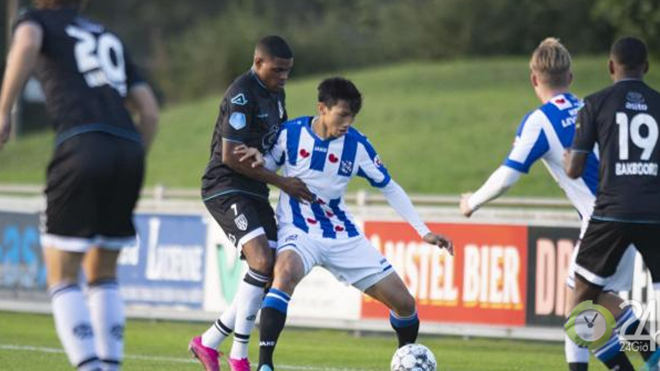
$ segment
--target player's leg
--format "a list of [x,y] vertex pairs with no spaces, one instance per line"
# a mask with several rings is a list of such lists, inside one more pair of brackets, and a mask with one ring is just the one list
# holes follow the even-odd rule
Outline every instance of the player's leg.
[[116,274],[117,261],[120,251],[116,249],[112,250],[97,248],[91,250],[86,254],[83,264],[88,284],[88,301],[91,317],[91,322],[95,337],[95,347],[104,371],[115,371],[120,370],[123,359],[125,318],[124,304],[119,291]]
[[[597,302],[605,286],[610,284],[620,262],[630,243],[627,239],[624,223],[605,222],[592,219],[590,222],[578,252],[575,267],[575,289],[573,303],[573,308],[585,301]],[[620,342],[617,331],[612,331],[610,338],[603,346],[595,351],[596,357],[610,369],[622,371],[633,371],[634,369],[624,352],[622,352]]]
[[[651,273],[654,290],[660,289],[660,251],[658,248],[658,241],[660,241],[660,224],[642,224],[640,225],[634,225],[630,227],[630,233],[636,247],[642,256],[645,263]],[[645,352],[640,352],[644,358],[646,363],[646,369],[651,370],[658,370],[660,362],[660,351],[657,347],[657,341],[656,334],[649,335],[648,329],[644,328],[643,337],[649,337],[645,345],[643,339],[641,344],[639,344],[641,349],[645,349]],[[641,326],[646,326],[638,320],[627,327],[626,335],[629,337]]]
[[420,324],[416,308],[415,301],[398,274],[394,273],[387,276],[366,290],[365,293],[384,304],[391,309],[390,316],[390,322],[392,327],[397,333],[399,347],[415,342],[417,338]]
[[273,355],[280,335],[284,328],[287,315],[289,301],[297,285],[303,278],[307,272],[298,246],[289,245],[278,251],[275,267],[273,284],[263,301],[260,318],[260,341],[259,364],[257,370],[262,371],[270,371],[274,370],[274,366]]
[[141,144],[108,136],[98,137],[96,145],[98,150],[103,151],[106,156],[113,154],[112,166],[103,175],[95,177],[95,187],[98,209],[98,234],[97,238],[99,247],[88,252],[83,263],[89,288],[87,301],[90,309],[92,326],[95,334],[96,350],[104,371],[119,371],[123,362],[125,318],[124,303],[120,293],[117,277],[117,262],[121,248],[137,244],[136,232],[133,222],[133,211],[137,202],[142,184],[144,169],[144,150]]
[[56,148],[54,156],[48,168],[46,193],[47,203],[45,214],[45,229],[41,236],[52,308],[57,333],[71,364],[81,370],[100,370],[101,366],[96,353],[94,337],[89,310],[78,281],[78,277],[83,255],[93,244],[92,238],[97,232],[97,205],[94,190],[94,179],[98,173],[106,172],[107,158],[102,152],[96,159],[93,143],[88,142],[92,133],[70,138]]

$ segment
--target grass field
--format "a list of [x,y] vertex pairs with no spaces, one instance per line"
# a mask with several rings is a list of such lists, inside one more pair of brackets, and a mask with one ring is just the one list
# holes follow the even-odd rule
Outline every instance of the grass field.
[[[457,193],[477,188],[500,163],[509,150],[518,124],[524,114],[539,105],[528,82],[527,58],[496,58],[490,59],[407,64],[356,71],[349,71],[344,74],[355,81],[365,97],[364,107],[354,126],[369,136],[394,178],[412,193]],[[147,185],[162,184],[167,186],[199,188],[199,180],[208,159],[210,138],[215,122],[220,94],[196,101],[169,107],[162,113],[162,128],[149,158]],[[0,153],[0,182],[43,184],[46,164],[52,150],[52,134],[48,132],[30,136],[10,145]],[[575,60],[574,92],[582,96],[609,84],[605,57],[582,57]],[[324,75],[292,80],[287,89],[287,103],[290,117],[314,114],[317,84]],[[519,195],[560,196],[560,192],[542,166],[536,166],[510,194]],[[660,72],[652,68],[647,80],[653,85],[660,86]],[[354,182],[353,189],[369,187],[366,182]]]
[[[395,337],[386,335],[355,337],[345,332],[321,330],[300,330],[286,329],[282,336],[276,354],[277,370],[321,371],[384,371],[389,369],[389,361],[395,346]],[[476,339],[466,340],[453,337],[423,337],[418,340],[434,351],[439,364],[439,371],[551,371],[564,370],[563,344],[525,341]],[[0,312],[0,369],[10,371],[18,370],[45,371],[66,371],[71,370],[58,342],[50,316],[43,315]],[[190,359],[186,349],[187,341],[194,335],[205,329],[206,323],[197,323],[138,321],[129,321],[126,336],[126,359],[124,365],[125,371],[170,370],[201,370],[200,366]],[[251,341],[250,358],[257,361],[257,341]],[[602,371],[606,369],[592,359],[590,371]],[[641,359],[636,355],[631,355],[638,366]],[[252,336],[255,340],[258,336],[255,330]]]

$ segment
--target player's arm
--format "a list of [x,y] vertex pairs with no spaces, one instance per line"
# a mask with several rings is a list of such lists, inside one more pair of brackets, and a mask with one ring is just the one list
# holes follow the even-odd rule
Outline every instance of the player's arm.
[[36,65],[43,41],[43,29],[38,23],[31,21],[23,21],[16,27],[11,48],[9,52],[0,95],[0,150],[9,138],[11,127],[11,110],[20,92],[30,75]]
[[426,242],[447,249],[453,256],[453,243],[448,238],[431,232],[414,208],[410,199],[403,189],[395,182],[391,178],[386,168],[380,159],[375,150],[366,138],[361,138],[356,157],[358,168],[357,175],[367,179],[372,186],[381,190],[392,208],[415,229],[419,236]]
[[421,238],[427,243],[438,246],[442,248],[446,248],[451,255],[453,255],[453,244],[451,240],[441,235],[433,233],[423,221],[415,209],[410,199],[403,189],[395,181],[391,180],[380,189],[390,205],[397,213],[413,227]]
[[474,211],[478,209],[483,205],[499,197],[508,191],[508,189],[512,186],[519,180],[522,173],[505,165],[501,165],[475,193],[466,193],[461,196],[460,209],[463,215],[470,217]]
[[141,83],[131,87],[128,93],[127,102],[128,107],[137,114],[136,126],[142,136],[145,149],[149,149],[157,132],[159,117],[159,107],[154,93],[149,85],[145,83]]
[[588,156],[593,150],[596,140],[597,135],[595,122],[591,113],[591,105],[589,100],[585,100],[585,106],[579,111],[576,123],[574,139],[571,150],[566,152],[564,156],[564,166],[567,176],[573,179],[579,178],[583,173],[586,166]]
[[538,110],[526,116],[519,125],[513,147],[509,154],[502,164],[475,193],[466,193],[462,195],[459,206],[461,213],[468,218],[481,206],[502,195],[519,180],[522,174],[526,174],[534,163],[549,151],[549,146],[543,130],[542,121],[545,119],[542,112]]
[[242,156],[240,146],[244,146],[242,143],[223,139],[222,152],[222,159],[223,163],[235,171],[250,178],[273,185],[297,200],[302,200],[308,202],[313,202],[316,198],[315,196],[300,179],[291,177],[285,177],[280,175],[273,171],[261,166],[253,167],[251,161],[241,161]]

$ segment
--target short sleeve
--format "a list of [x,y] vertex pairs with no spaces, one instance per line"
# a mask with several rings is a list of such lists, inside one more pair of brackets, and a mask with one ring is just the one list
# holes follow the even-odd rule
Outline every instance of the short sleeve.
[[218,119],[223,139],[236,142],[243,143],[247,140],[250,126],[252,124],[253,116],[252,108],[255,103],[250,95],[245,90],[237,89],[232,89],[224,98],[221,104],[221,111]]
[[391,178],[385,166],[381,161],[376,151],[366,137],[361,137],[358,141],[357,159],[358,169],[357,175],[368,180],[371,186],[378,188],[385,187],[390,182]]
[[596,127],[592,112],[593,111],[592,104],[589,100],[585,100],[585,105],[578,113],[575,128],[575,134],[572,146],[572,151],[580,152],[591,153],[594,147],[597,138]]
[[543,129],[542,120],[547,119],[540,110],[536,110],[524,118],[519,126],[512,149],[503,163],[503,165],[523,173],[528,173],[531,165],[549,151],[549,144]]

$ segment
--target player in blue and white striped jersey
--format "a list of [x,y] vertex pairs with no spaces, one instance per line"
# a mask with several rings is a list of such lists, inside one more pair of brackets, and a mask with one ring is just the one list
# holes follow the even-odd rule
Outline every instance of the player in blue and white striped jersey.
[[[541,106],[524,117],[517,131],[513,148],[501,166],[493,173],[482,187],[473,194],[469,193],[463,195],[460,205],[461,212],[468,217],[481,206],[503,194],[518,181],[522,174],[526,174],[536,161],[541,160],[578,212],[582,221],[580,239],[583,235],[593,211],[599,176],[598,170],[599,162],[597,149],[589,153],[585,170],[580,178],[570,179],[564,170],[563,161],[565,150],[571,146],[575,132],[575,123],[578,111],[583,105],[582,101],[568,91],[572,79],[570,53],[556,38],[546,38],[534,52],[530,62],[531,74],[531,81],[537,96],[543,102]],[[619,291],[627,291],[631,289],[635,255],[634,247],[630,247],[622,259],[613,278],[604,289],[605,294],[599,297],[598,303],[608,308],[618,320],[627,320],[632,313],[629,308],[622,310],[619,306],[622,301],[615,293]],[[567,362],[571,371],[587,371],[589,350],[579,347],[566,336],[565,341]],[[607,366],[626,363],[625,353],[603,348],[593,352]],[[574,251],[567,281],[567,307],[572,303],[572,291],[575,286],[575,261],[579,247],[579,241]],[[573,308],[566,308],[566,314],[570,313]]]
[[388,306],[391,310],[391,323],[397,334],[400,346],[415,342],[420,327],[414,300],[399,276],[395,274],[390,263],[373,247],[359,229],[346,207],[343,199],[349,182],[355,176],[365,177],[373,187],[381,189],[390,204],[417,232],[423,241],[454,251],[450,240],[431,232],[416,212],[409,198],[400,186],[394,182],[366,137],[350,126],[361,107],[362,96],[351,81],[341,78],[325,79],[319,86],[318,117],[301,117],[283,124],[275,144],[265,158],[265,166],[272,170],[282,167],[285,176],[301,179],[316,196],[316,201],[312,203],[300,202],[281,192],[276,215],[278,220],[278,246],[273,285],[265,297],[261,311],[260,350],[259,371],[272,371],[274,366],[272,357],[277,340],[284,326],[289,299],[297,285],[314,266],[322,266],[334,274],[337,279],[348,283]]

